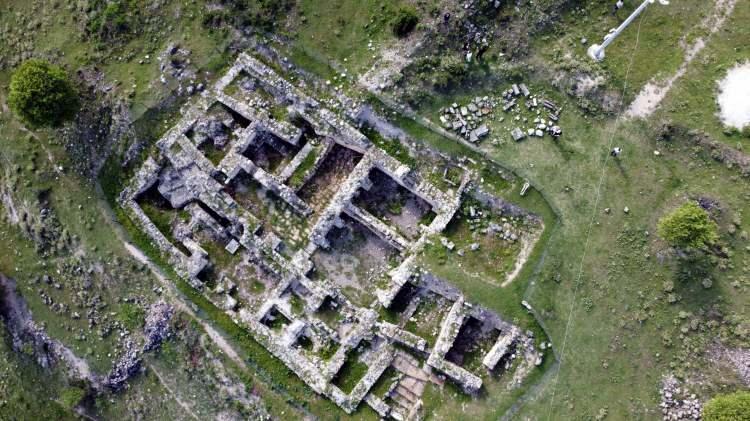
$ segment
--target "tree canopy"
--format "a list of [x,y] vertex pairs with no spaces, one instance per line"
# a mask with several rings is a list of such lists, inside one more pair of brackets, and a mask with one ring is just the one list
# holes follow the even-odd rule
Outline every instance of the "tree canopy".
[[75,90],[69,81],[67,73],[61,68],[42,60],[32,59],[23,63],[16,69],[11,78],[8,102],[14,113],[26,123],[34,127],[47,126],[58,126],[75,115],[78,107],[78,98]]
[[675,210],[661,218],[658,224],[658,235],[673,246],[684,248],[694,248],[698,249],[713,244],[718,238],[716,223],[711,220],[709,214],[695,202],[690,202],[681,206]]
[[750,392],[746,391],[742,391],[729,394],[716,396],[704,405],[702,414],[705,421],[750,421]]

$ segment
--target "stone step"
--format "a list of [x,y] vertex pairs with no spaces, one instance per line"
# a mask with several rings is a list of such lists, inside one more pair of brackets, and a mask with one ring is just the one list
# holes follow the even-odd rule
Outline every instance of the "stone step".
[[395,392],[399,395],[403,397],[410,402],[415,402],[418,400],[418,396],[417,396],[406,388],[401,385],[399,385],[395,390]]

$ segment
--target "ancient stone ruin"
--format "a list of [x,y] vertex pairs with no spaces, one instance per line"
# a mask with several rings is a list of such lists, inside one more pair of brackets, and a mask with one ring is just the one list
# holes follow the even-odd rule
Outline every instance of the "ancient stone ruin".
[[[383,417],[407,420],[420,409],[422,390],[428,382],[452,381],[469,394],[482,389],[482,374],[527,369],[542,360],[529,335],[482,307],[468,303],[460,290],[416,266],[416,256],[430,239],[443,231],[459,208],[470,179],[465,176],[452,192],[442,191],[395,158],[373,144],[367,137],[253,57],[243,54],[213,88],[204,90],[178,123],[158,141],[158,154],[147,159],[119,199],[123,207],[168,259],[175,271],[219,307],[316,392],[329,398],[350,414],[364,401]],[[336,273],[336,265],[320,266],[320,255],[339,247],[361,247],[376,260],[363,288],[374,293],[372,303],[355,303],[346,291],[347,272]],[[399,220],[385,220],[373,214],[386,193],[403,195],[408,209]],[[467,356],[481,342],[486,345],[474,364]],[[437,322],[434,331],[421,333],[422,319]],[[477,138],[486,134],[480,126],[473,131]]]

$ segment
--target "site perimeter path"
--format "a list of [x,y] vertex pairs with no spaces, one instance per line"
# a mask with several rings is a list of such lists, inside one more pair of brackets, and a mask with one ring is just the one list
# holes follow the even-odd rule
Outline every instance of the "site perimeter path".
[[198,316],[174,285],[164,274],[162,270],[149,258],[139,249],[128,241],[123,227],[118,223],[115,215],[110,206],[102,199],[102,193],[100,185],[97,182],[98,205],[107,222],[113,230],[129,254],[137,261],[147,266],[162,286],[173,304],[180,310],[188,314],[196,320],[215,344],[232,360],[241,367],[245,367],[245,363],[239,354],[217,330],[202,318]]

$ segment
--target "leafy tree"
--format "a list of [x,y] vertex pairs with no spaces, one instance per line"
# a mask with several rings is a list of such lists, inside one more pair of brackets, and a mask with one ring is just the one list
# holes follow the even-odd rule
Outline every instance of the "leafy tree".
[[78,108],[78,99],[77,94],[70,82],[66,73],[62,68],[50,64],[42,60],[32,59],[21,64],[12,75],[8,103],[15,114],[28,124],[35,127],[46,126],[58,126],[75,115]]
[[750,392],[746,391],[741,391],[726,395],[720,395],[716,396],[704,405],[702,413],[704,421],[750,421]]
[[405,37],[415,28],[419,20],[419,18],[415,10],[410,7],[402,7],[397,12],[393,22],[392,27],[394,34],[399,37]]
[[712,244],[718,239],[717,226],[710,218],[707,212],[694,202],[690,202],[681,206],[669,214],[661,218],[658,224],[658,234],[665,240],[673,246],[683,248],[693,248],[698,249]]

